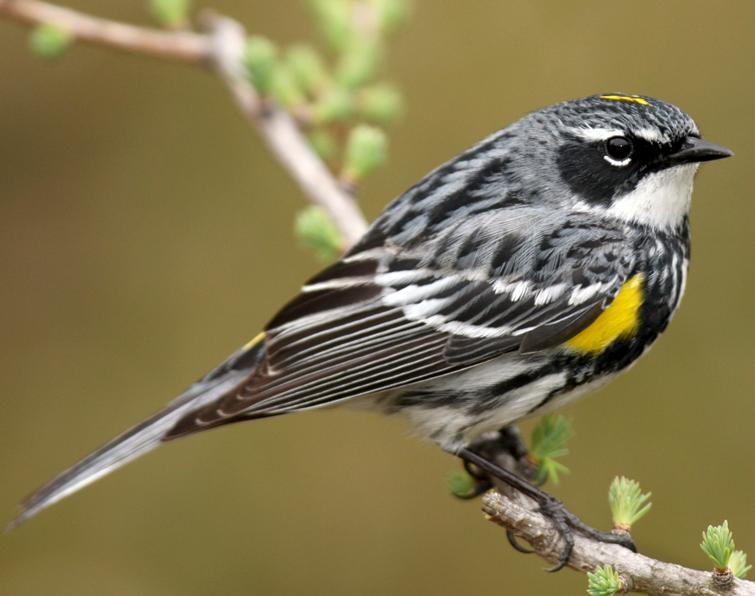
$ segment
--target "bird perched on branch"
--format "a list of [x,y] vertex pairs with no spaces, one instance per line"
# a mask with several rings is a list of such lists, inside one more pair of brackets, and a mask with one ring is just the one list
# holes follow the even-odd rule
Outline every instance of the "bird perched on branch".
[[[158,413],[118,437],[51,481],[24,502],[20,522],[163,442],[231,423],[349,403],[406,415],[422,434],[493,475],[506,476],[474,448],[481,435],[567,403],[613,377],[642,355],[666,327],[683,294],[689,257],[689,211],[693,180],[700,162],[732,156],[729,150],[703,140],[694,121],[675,106],[643,95],[606,94],[560,103],[529,114],[436,169],[386,208],[361,240],[336,263],[312,278],[256,337]],[[568,535],[569,530],[587,531],[535,487],[522,484]]]

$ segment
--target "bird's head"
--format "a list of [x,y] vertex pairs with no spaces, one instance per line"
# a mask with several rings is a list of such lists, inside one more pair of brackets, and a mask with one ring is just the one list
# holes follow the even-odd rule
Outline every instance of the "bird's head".
[[615,93],[608,93],[557,104],[531,114],[518,123],[518,136],[527,138],[527,145],[536,148],[531,156],[541,160],[547,155],[550,175],[532,171],[534,177],[540,176],[551,192],[558,186],[560,200],[572,209],[595,212],[606,216],[647,225],[657,229],[674,229],[683,223],[689,210],[693,179],[700,162],[732,156],[730,150],[703,140],[694,121],[674,105],[648,97]]

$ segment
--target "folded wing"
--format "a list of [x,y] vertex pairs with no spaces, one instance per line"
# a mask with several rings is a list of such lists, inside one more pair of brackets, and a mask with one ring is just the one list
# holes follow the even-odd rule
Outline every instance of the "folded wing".
[[442,255],[426,243],[422,252],[413,247],[370,248],[353,252],[311,280],[296,297],[267,325],[264,359],[249,379],[229,394],[180,420],[166,436],[166,440],[230,422],[316,408],[372,393],[398,388],[456,372],[515,350],[530,352],[556,347],[592,323],[611,302],[633,271],[633,251],[625,244],[622,232],[582,221],[577,234],[561,222],[552,233],[523,234],[509,230],[497,236],[484,227],[471,225],[466,232],[455,228],[456,242],[439,236],[434,242],[446,244]]

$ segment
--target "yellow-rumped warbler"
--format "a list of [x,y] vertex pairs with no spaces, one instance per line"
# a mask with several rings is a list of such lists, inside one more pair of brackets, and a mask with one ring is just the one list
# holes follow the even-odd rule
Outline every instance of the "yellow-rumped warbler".
[[473,447],[482,435],[571,401],[623,370],[644,353],[667,325],[683,294],[689,255],[688,215],[694,175],[700,162],[731,156],[730,150],[703,141],[693,120],[673,105],[644,96],[607,94],[561,103],[536,111],[444,164],[390,204],[357,245],[334,264],[309,281],[260,334],[161,411],[115,439],[51,481],[23,503],[21,521],[165,441],[230,423],[358,401],[381,411],[405,413],[421,432],[444,448],[496,474]]

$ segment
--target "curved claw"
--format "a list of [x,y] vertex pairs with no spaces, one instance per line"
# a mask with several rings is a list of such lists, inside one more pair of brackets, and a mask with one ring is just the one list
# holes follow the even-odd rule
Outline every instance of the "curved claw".
[[567,555],[565,559],[561,556],[558,563],[552,567],[548,568],[545,568],[545,571],[549,573],[554,573],[559,571],[567,565],[569,556],[571,551],[569,551],[569,555]]
[[507,539],[514,550],[524,554],[531,554],[535,552],[535,551],[529,548],[523,546],[518,540],[515,534],[511,530],[507,529],[506,532]]

